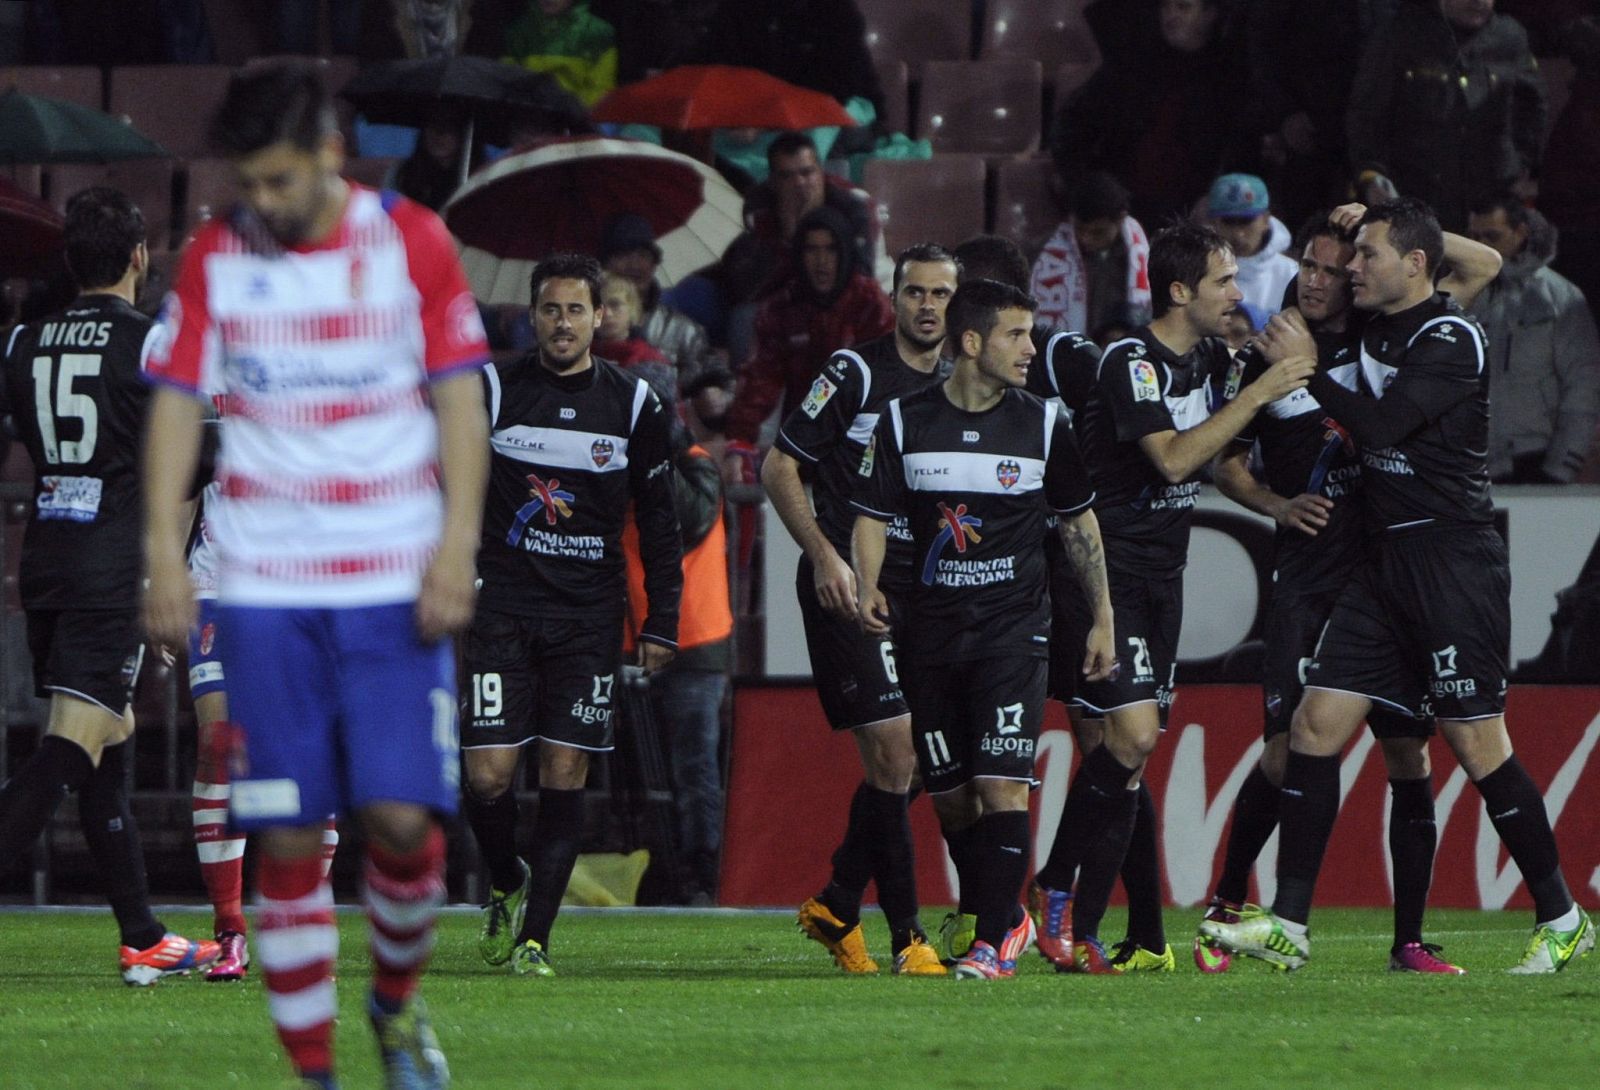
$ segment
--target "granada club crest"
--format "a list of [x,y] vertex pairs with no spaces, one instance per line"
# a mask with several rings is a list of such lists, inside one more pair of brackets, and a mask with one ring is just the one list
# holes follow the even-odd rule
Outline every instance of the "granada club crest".
[[213,651],[215,636],[215,623],[207,623],[201,630],[199,641],[199,651],[201,655],[209,656]]
[[608,438],[599,438],[592,443],[590,452],[592,460],[596,467],[603,467],[611,461],[615,452],[614,443]]
[[997,480],[1003,488],[1009,489],[1016,485],[1020,478],[1020,466],[1015,460],[1007,459],[999,462],[996,467]]

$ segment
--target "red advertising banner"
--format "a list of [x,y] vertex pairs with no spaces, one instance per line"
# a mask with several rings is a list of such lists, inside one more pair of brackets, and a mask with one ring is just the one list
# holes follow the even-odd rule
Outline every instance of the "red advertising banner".
[[[829,731],[811,687],[754,685],[737,690],[721,896],[726,905],[796,905],[824,885],[861,767],[852,739]],[[1259,688],[1221,685],[1180,688],[1167,731],[1146,772],[1161,816],[1160,842],[1167,901],[1180,907],[1202,903],[1221,864],[1233,798],[1261,750]],[[1600,687],[1517,687],[1511,690],[1508,717],[1519,757],[1542,792],[1561,847],[1565,874],[1579,900],[1600,904],[1600,771],[1588,770],[1600,735]],[[1532,904],[1473,789],[1442,739],[1432,745],[1439,846],[1430,903],[1439,906],[1496,909]],[[1343,760],[1343,803],[1318,887],[1319,902],[1329,905],[1378,906],[1392,904],[1387,842],[1388,792],[1381,752],[1365,730],[1352,743]],[[1045,857],[1052,839],[1076,755],[1063,708],[1051,702],[1041,737],[1033,808],[1036,860]],[[921,798],[912,806],[920,896],[928,905],[953,902],[954,877],[930,806]],[[1252,898],[1271,903],[1278,838],[1274,835],[1257,865]]]

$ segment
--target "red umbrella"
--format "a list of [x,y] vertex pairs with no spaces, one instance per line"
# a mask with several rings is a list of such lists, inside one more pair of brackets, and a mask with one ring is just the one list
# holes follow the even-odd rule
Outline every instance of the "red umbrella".
[[48,256],[61,248],[64,218],[47,203],[4,177],[0,177],[0,236],[6,240],[0,247],[0,277],[28,275]]
[[855,122],[837,101],[825,94],[792,84],[756,69],[721,65],[689,65],[675,68],[649,79],[618,88],[597,104],[590,114],[593,121],[648,124],[676,130],[728,128],[801,129],[822,126],[853,126]]
[[529,276],[535,262],[557,251],[596,254],[606,225],[618,214],[633,213],[648,219],[663,255],[657,277],[667,286],[715,261],[742,229],[742,198],[716,171],[685,155],[642,141],[583,136],[547,140],[497,161],[473,174],[442,209],[445,222],[462,246],[462,260],[475,294],[485,303],[526,305],[529,301]]

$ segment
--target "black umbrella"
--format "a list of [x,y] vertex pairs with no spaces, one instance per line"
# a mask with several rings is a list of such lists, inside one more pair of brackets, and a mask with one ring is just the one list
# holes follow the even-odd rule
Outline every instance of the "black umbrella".
[[450,56],[382,62],[365,68],[346,84],[339,94],[356,106],[370,122],[421,126],[441,104],[456,107],[464,113],[469,130],[463,148],[463,163],[469,155],[472,133],[491,143],[506,144],[515,122],[534,122],[553,132],[587,128],[587,112],[583,104],[548,75],[478,57]]
[[67,101],[25,93],[12,88],[0,94],[0,163],[28,163],[109,162],[140,158],[168,158],[170,153],[129,125],[105,113]]

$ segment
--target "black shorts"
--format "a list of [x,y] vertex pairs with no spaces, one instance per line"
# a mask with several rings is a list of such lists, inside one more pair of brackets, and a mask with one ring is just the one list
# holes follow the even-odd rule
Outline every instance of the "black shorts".
[[796,588],[816,690],[828,721],[833,730],[852,730],[900,718],[907,714],[907,703],[901,687],[893,642],[889,639],[865,635],[853,620],[844,620],[824,610],[816,596],[812,565],[803,556],[797,568]]
[[[1183,591],[1181,574],[1160,578],[1141,577],[1112,570],[1109,581],[1115,624],[1116,672],[1112,678],[1098,682],[1080,681],[1074,702],[1090,716],[1103,716],[1106,712],[1139,703],[1156,701],[1163,728],[1173,700],[1176,656],[1182,622]],[[1093,617],[1081,593],[1070,600],[1071,626],[1066,654],[1076,654],[1081,662]]]
[[[1288,732],[1305,686],[1308,671],[1319,639],[1342,589],[1337,587],[1303,590],[1281,585],[1274,588],[1264,628],[1263,691],[1265,740]],[[1377,738],[1428,737],[1433,733],[1433,719],[1427,715],[1415,716],[1375,703],[1367,719]]]
[[952,791],[978,777],[1032,782],[1037,743],[1042,721],[1048,663],[1046,658],[1017,654],[1009,657],[952,663],[933,660],[907,664],[907,690],[911,707],[913,739],[925,790],[934,795]]
[[26,616],[28,646],[32,658],[36,695],[44,699],[57,692],[91,702],[120,718],[131,701],[143,658],[142,634],[137,610],[29,610]]
[[1073,633],[1078,630],[1074,616],[1086,615],[1081,584],[1067,559],[1056,532],[1052,530],[1046,540],[1046,554],[1051,602],[1051,617],[1049,665],[1047,696],[1064,704],[1072,704],[1081,683],[1086,628],[1079,632],[1078,642],[1074,645]]
[[618,695],[615,690],[621,659],[621,625],[582,621],[526,618],[479,610],[463,642],[461,682],[462,749],[514,747],[539,739],[590,751],[610,751],[613,747],[613,713]]
[[1444,720],[1471,720],[1504,714],[1510,639],[1509,568],[1504,542],[1492,528],[1427,530],[1382,539],[1339,596],[1307,674],[1307,686],[1358,694],[1410,716],[1431,713]]

